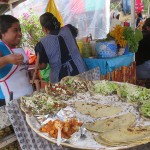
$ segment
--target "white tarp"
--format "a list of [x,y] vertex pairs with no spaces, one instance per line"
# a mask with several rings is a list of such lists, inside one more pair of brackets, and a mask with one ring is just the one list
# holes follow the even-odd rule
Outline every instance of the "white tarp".
[[[62,16],[65,24],[69,23],[73,25],[79,29],[79,32],[78,37],[80,38],[85,37],[91,34],[94,39],[105,38],[107,33],[109,32],[110,22],[110,0],[55,0],[56,5]],[[35,0],[26,0],[26,1],[22,3],[13,9],[14,15],[14,16],[19,17],[23,13],[27,13],[30,8],[39,15],[40,15],[44,12],[48,2],[48,0],[37,0],[35,4]]]
[[[13,13],[15,17],[19,17],[24,13],[29,13],[29,9],[32,9],[35,13],[36,14],[40,16],[40,15],[46,11],[46,7],[48,2],[48,0],[36,0],[36,3],[35,0],[27,0],[21,3],[17,6],[14,8],[13,9]],[[10,12],[7,13],[10,14]]]
[[85,37],[91,34],[94,39],[103,38],[105,38],[107,33],[109,32],[110,20],[110,0],[55,0],[56,5],[62,16],[65,24],[67,24],[69,23],[75,26],[79,29],[79,33],[78,37]]

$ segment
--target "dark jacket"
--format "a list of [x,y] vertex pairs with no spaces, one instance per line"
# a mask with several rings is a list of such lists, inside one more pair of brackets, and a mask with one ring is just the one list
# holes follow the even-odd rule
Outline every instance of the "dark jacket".
[[144,63],[146,61],[150,60],[150,31],[143,31],[143,38],[139,43],[139,45],[137,53],[135,53],[135,55],[136,65],[140,65]]

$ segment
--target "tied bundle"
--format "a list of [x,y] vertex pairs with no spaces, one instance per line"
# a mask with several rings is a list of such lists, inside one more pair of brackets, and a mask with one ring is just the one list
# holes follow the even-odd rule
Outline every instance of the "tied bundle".
[[116,44],[120,46],[121,47],[125,48],[127,44],[127,41],[126,41],[124,36],[123,35],[125,28],[125,27],[120,26],[122,25],[119,25],[115,26],[113,30],[109,33],[111,37],[112,37],[116,40]]
[[121,47],[121,48],[125,48],[127,46],[129,47],[129,51],[132,52],[137,52],[139,44],[139,41],[142,40],[143,36],[141,31],[137,29],[134,30],[130,27],[123,27],[120,25],[116,25],[118,26],[115,26],[113,30],[109,33],[109,37],[110,36],[115,39],[117,45]]

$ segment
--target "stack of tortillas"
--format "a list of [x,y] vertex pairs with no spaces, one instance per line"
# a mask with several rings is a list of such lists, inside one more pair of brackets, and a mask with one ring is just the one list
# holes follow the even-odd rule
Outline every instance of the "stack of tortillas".
[[113,130],[107,132],[101,133],[97,136],[95,136],[95,140],[99,143],[103,145],[110,146],[135,146],[148,143],[149,141],[150,143],[150,126],[143,126],[131,127],[121,126],[123,127],[116,128]]
[[134,114],[130,113],[129,113],[115,117],[110,118],[101,120],[98,120],[92,123],[88,123],[86,124],[86,128],[91,131],[97,132],[99,133],[98,135],[94,137],[97,142],[103,145],[110,146],[122,146],[126,145],[130,146],[134,146],[150,142],[150,126],[142,126],[144,127],[138,126],[134,127],[136,119]]
[[[136,124],[136,116],[132,113],[128,113],[120,115],[118,115],[121,112],[122,112],[122,108],[118,106],[110,106],[94,103],[89,103],[78,101],[76,103],[75,101],[75,106],[76,110],[85,115],[89,115],[94,118],[100,118],[94,122],[88,123],[85,124],[85,127],[90,131],[94,133],[98,133],[98,135],[95,135],[94,138],[97,142],[103,145],[114,147],[112,146],[134,146],[147,143],[150,142],[150,126],[135,126]],[[113,117],[113,115],[117,115],[116,117]],[[101,117],[110,117],[108,118],[103,118]]]
[[92,123],[88,123],[86,124],[86,128],[91,131],[102,133],[100,132],[107,132],[119,127],[123,126],[128,127],[134,124],[135,122],[135,115],[131,113],[129,113],[119,116],[106,119],[100,120],[98,120]]

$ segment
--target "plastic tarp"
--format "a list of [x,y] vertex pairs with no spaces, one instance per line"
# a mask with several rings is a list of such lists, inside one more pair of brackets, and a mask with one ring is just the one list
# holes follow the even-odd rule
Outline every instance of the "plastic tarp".
[[63,18],[64,24],[71,24],[78,28],[79,30],[78,38],[89,36],[89,34],[92,34],[92,37],[95,39],[101,38],[105,38],[107,33],[109,32],[110,20],[110,0],[55,0],[56,5],[61,14]]
[[35,13],[35,14],[39,15],[43,14],[46,10],[46,7],[48,3],[48,0],[35,0],[37,1],[33,0],[27,0],[21,3],[17,6],[14,8],[13,7],[14,16],[18,18],[19,17],[24,13],[28,13],[29,9],[32,9]]

